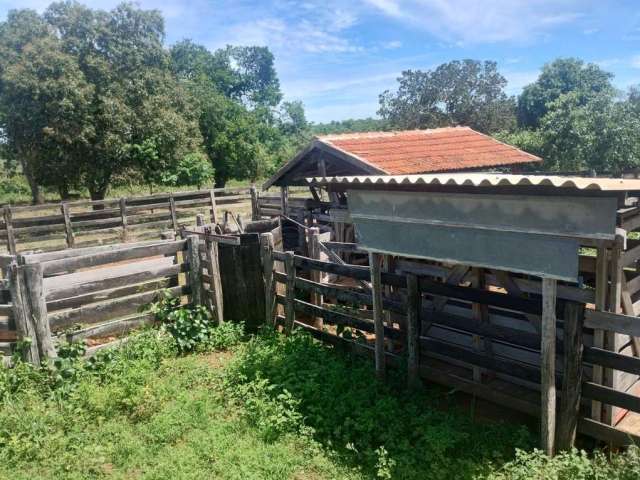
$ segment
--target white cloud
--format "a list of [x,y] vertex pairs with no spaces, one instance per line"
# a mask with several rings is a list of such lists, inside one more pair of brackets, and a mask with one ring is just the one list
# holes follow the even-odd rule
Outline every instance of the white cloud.
[[476,43],[491,43],[505,41],[527,42],[553,28],[573,22],[582,16],[580,9],[585,7],[591,0],[581,2],[577,0],[486,0],[482,1],[472,0],[364,0],[368,5],[381,13],[410,25],[424,29],[443,40],[457,44]]

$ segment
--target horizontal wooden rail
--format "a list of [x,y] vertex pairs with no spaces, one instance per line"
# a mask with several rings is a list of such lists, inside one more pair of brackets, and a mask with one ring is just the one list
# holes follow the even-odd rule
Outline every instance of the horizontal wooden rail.
[[45,275],[50,275],[55,273],[64,272],[129,260],[172,254],[185,250],[186,246],[186,241],[180,239],[179,241],[160,243],[153,245],[140,246],[124,249],[61,259],[43,263],[43,271]]
[[640,358],[624,355],[600,348],[585,346],[583,353],[583,360],[587,362],[637,375],[640,375]]
[[629,335],[635,337],[640,337],[640,318],[616,313],[591,310],[586,310],[584,323],[585,327],[612,331],[623,334]]
[[92,326],[64,334],[66,341],[73,342],[90,338],[97,338],[111,336],[120,336],[147,325],[153,324],[155,320],[154,315],[150,313],[143,313],[134,316],[115,320]]
[[596,400],[609,405],[615,406],[638,413],[640,413],[640,397],[616,390],[612,388],[590,382],[583,382],[582,387],[582,395],[593,400]]

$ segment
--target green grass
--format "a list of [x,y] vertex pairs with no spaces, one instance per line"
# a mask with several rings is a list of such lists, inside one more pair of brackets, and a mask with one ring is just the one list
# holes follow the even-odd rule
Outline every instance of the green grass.
[[0,372],[0,478],[23,479],[82,479],[105,478],[128,479],[360,479],[372,478],[419,479],[459,478],[526,479],[555,479],[640,478],[640,460],[635,448],[609,462],[602,456],[573,452],[552,460],[533,450],[535,435],[518,425],[473,422],[468,413],[453,408],[449,392],[433,387],[414,395],[403,389],[401,377],[387,385],[378,383],[370,365],[299,334],[288,337],[266,333],[240,342],[240,331],[230,325],[208,332],[206,343],[193,349],[198,353],[179,355],[175,339],[165,331],[143,332],[120,349],[102,354],[89,363],[72,358],[60,360],[55,368],[36,369],[24,364]]

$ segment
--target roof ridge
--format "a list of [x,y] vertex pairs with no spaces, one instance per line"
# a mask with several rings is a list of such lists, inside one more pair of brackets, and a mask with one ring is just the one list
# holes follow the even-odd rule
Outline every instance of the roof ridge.
[[457,131],[470,130],[475,132],[476,131],[467,126],[450,126],[448,127],[441,127],[429,129],[396,130],[392,131],[376,131],[356,132],[340,133],[336,134],[316,135],[315,138],[324,142],[330,142],[333,140],[340,140],[364,138],[380,138],[416,134],[426,135],[449,131]]

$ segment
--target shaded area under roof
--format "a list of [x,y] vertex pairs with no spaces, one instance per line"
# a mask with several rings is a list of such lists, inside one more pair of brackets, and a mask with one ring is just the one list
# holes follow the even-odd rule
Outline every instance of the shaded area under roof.
[[387,132],[351,133],[316,137],[311,144],[285,165],[270,179],[265,183],[263,187],[304,184],[304,178],[319,175],[327,176],[380,174],[386,175],[486,169],[506,167],[541,162],[540,158],[530,154],[466,127],[448,127],[436,129]]

